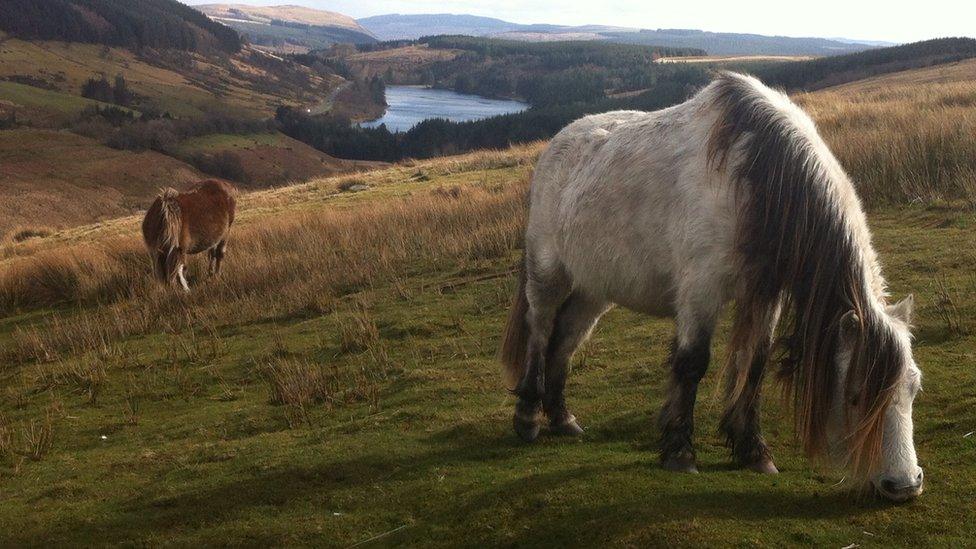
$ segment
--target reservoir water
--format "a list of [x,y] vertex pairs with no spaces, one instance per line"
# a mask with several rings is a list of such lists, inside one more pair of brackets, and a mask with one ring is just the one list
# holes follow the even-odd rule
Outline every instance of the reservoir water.
[[406,131],[421,121],[432,118],[442,118],[454,121],[466,121],[477,120],[503,114],[518,112],[527,109],[528,105],[519,101],[492,99],[474,95],[460,94],[453,91],[415,86],[387,86],[386,91],[387,110],[381,118],[360,124],[365,127],[377,127],[383,123],[391,132]]

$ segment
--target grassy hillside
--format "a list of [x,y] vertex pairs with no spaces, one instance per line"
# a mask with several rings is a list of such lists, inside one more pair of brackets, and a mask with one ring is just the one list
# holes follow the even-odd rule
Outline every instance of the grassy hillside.
[[342,14],[293,5],[273,6],[254,6],[239,4],[205,4],[194,7],[216,20],[238,31],[252,44],[279,52],[287,53],[306,52],[312,49],[322,49],[337,43],[367,44],[377,42],[376,38],[353,19]]
[[325,154],[283,134],[275,133],[241,135],[213,134],[188,139],[179,143],[177,155],[189,156],[230,152],[239,157],[247,179],[246,186],[260,187],[305,181],[309,179],[365,170],[385,165],[384,163],[338,159]]
[[[186,297],[152,286],[133,217],[0,247],[0,379],[0,540],[5,544],[305,544],[345,546],[372,539],[379,545],[700,545],[963,546],[972,539],[971,495],[976,488],[976,389],[972,319],[976,313],[976,219],[967,203],[945,196],[907,205],[911,196],[867,194],[875,238],[894,296],[916,293],[916,356],[925,374],[925,389],[916,402],[916,440],[926,474],[927,492],[909,505],[892,505],[854,496],[840,473],[811,468],[793,443],[788,411],[773,397],[763,409],[765,426],[782,474],[770,478],[728,469],[728,455],[715,431],[719,410],[715,366],[706,378],[699,402],[701,476],[674,476],[657,467],[654,416],[661,404],[671,323],[621,311],[610,312],[576,360],[567,394],[587,433],[583,440],[545,439],[534,445],[519,444],[510,430],[512,400],[503,388],[494,353],[511,294],[523,222],[526,184],[540,146],[446,158],[243,196],[222,278],[204,282],[199,260],[192,271],[193,292]],[[890,98],[870,94],[881,82],[803,96],[836,150],[853,150],[854,131],[847,132],[826,102],[842,100],[856,129],[860,115],[925,124],[937,101],[967,102],[971,92],[956,90],[968,66],[900,75],[888,85]],[[892,170],[913,171],[915,149],[893,149]],[[927,93],[931,105],[912,110],[882,109]],[[723,322],[714,356],[722,356],[727,324]],[[957,134],[945,134],[945,148],[955,147]],[[856,180],[867,168],[850,165]]]
[[[192,53],[158,53],[148,57],[125,49],[86,44],[21,40],[0,35],[0,79],[8,80],[30,78],[39,87],[78,97],[85,81],[97,74],[123,74],[132,90],[140,99],[136,106],[170,113],[178,117],[197,117],[207,114],[223,113],[232,115],[262,117],[270,116],[279,104],[299,105],[316,103],[328,95],[341,81],[340,77],[317,74],[300,65],[283,63],[253,50],[247,50],[230,57],[208,56]],[[17,101],[1,89],[0,100]]]
[[771,64],[756,72],[769,84],[793,90],[814,90],[884,74],[953,62],[976,57],[976,38],[941,38],[849,54],[785,64]]
[[860,184],[860,191],[872,204],[927,203],[959,200],[976,206],[976,65],[976,58],[965,61],[867,79],[809,94],[799,94],[797,99],[814,117],[839,159]]
[[146,207],[150,197],[166,186],[183,187],[204,176],[188,164],[154,152],[131,152],[114,150],[88,138],[65,132],[42,130],[0,130],[0,239],[16,227],[43,229],[52,229],[89,223],[101,219],[118,217]]
[[[208,174],[233,179],[241,186],[268,186],[365,169],[374,164],[336,159],[281,134],[229,135],[222,125],[259,126],[263,132],[274,126],[255,122],[272,117],[280,105],[314,105],[331,95],[344,80],[332,73],[319,72],[248,48],[231,56],[170,51],[138,52],[104,45],[24,40],[0,34],[0,124],[14,127],[1,133],[0,144],[6,159],[16,156],[15,163],[0,162],[0,194],[11,199],[0,205],[0,236],[21,225],[61,228],[131,213],[145,207],[161,186],[184,187]],[[98,115],[94,110],[118,107],[81,97],[82,85],[97,75],[123,75],[134,100],[120,111],[131,114],[133,119],[114,120]],[[175,129],[196,123],[200,127],[187,139]]]
[[241,38],[231,29],[209,19],[198,11],[175,0],[46,0],[39,2],[32,0],[4,0],[4,17],[0,18],[0,30],[25,39],[105,44],[137,50],[143,48],[188,50],[202,52],[221,51],[233,53],[241,49]]
[[7,117],[14,117],[18,123],[25,124],[35,127],[59,127],[75,119],[86,109],[107,107],[105,103],[53,90],[43,89],[20,83],[0,80],[0,115]]

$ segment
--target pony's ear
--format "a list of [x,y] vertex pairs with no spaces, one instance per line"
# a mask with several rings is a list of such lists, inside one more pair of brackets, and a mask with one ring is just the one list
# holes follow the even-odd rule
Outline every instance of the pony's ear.
[[911,324],[913,318],[914,302],[914,296],[911,294],[895,304],[886,306],[887,313],[891,316],[900,320],[907,324]]
[[841,334],[848,342],[856,340],[859,336],[861,331],[861,322],[859,317],[854,310],[850,310],[841,317],[840,322],[840,330]]

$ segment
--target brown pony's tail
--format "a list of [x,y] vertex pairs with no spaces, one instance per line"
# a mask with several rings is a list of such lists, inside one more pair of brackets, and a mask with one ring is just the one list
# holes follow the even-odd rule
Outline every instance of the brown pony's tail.
[[181,211],[179,203],[176,199],[179,193],[175,189],[167,188],[162,191],[159,196],[161,207],[160,209],[162,218],[162,230],[160,242],[165,249],[169,250],[179,247],[179,238],[181,226]]
[[181,211],[179,203],[176,199],[179,192],[171,188],[166,188],[161,191],[156,200],[147,213],[143,226],[143,233],[146,244],[153,258],[153,272],[160,281],[165,282],[169,280],[174,262],[177,258],[174,252],[178,248],[181,229]]
[[526,287],[526,272],[524,259],[520,264],[519,271],[518,284],[513,300],[498,357],[504,368],[504,373],[507,385],[510,389],[514,389],[523,376],[525,368],[525,360],[528,344],[529,333],[527,321],[528,303],[525,291]]

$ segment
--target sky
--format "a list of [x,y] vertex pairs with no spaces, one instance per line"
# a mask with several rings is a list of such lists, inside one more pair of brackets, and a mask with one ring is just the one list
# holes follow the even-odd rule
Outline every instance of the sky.
[[[230,2],[258,5],[295,4],[342,13],[356,18],[393,13],[448,13],[481,15],[518,23],[544,23],[568,25],[596,24],[648,28],[685,28],[721,32],[732,32],[792,36],[840,37],[852,39],[907,42],[947,36],[976,36],[976,0],[928,0],[924,2],[861,0],[807,0],[799,3],[786,0],[690,0],[372,0],[222,0]],[[184,0],[190,4],[220,2],[221,0]]]

